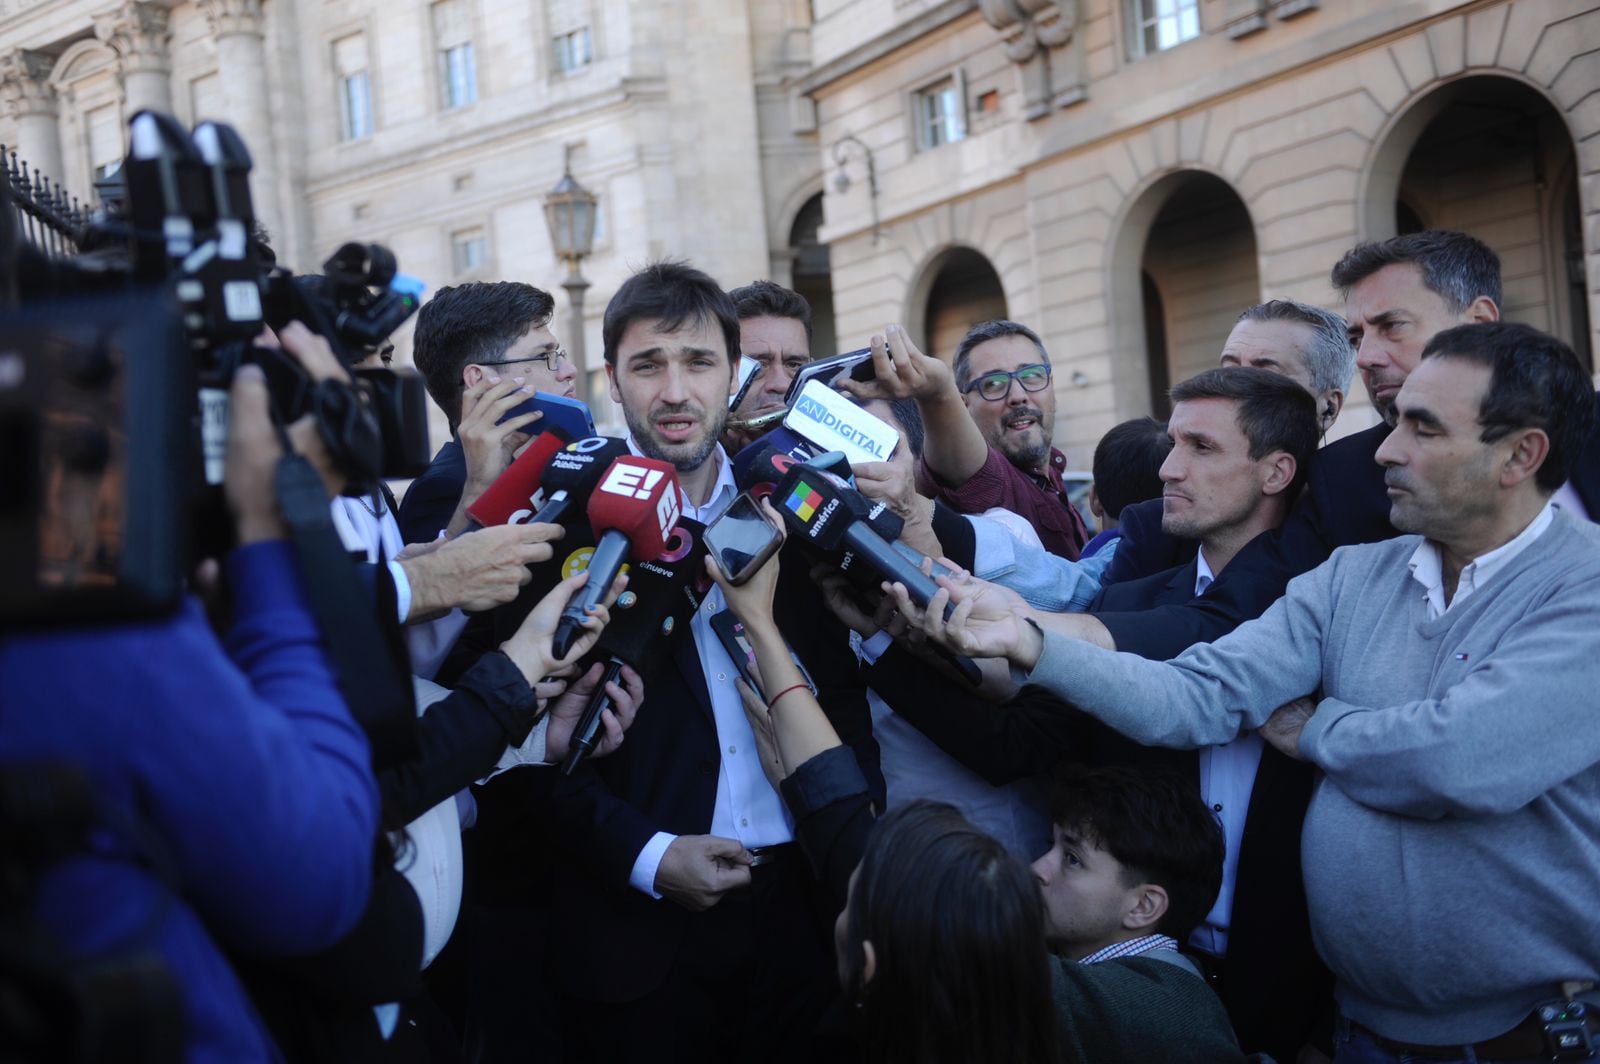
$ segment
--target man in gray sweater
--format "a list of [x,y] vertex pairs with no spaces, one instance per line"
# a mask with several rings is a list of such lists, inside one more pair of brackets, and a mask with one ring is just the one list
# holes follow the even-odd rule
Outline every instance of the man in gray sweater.
[[[1305,819],[1301,858],[1316,945],[1339,981],[1338,1061],[1550,1059],[1540,1004],[1588,995],[1600,974],[1600,731],[1594,715],[1600,680],[1600,530],[1549,505],[1594,419],[1592,385],[1569,347],[1527,326],[1494,323],[1458,327],[1438,334],[1395,398],[1399,424],[1380,448],[1395,527],[1414,535],[1336,550],[1327,563],[1296,579],[1264,616],[1166,663],[1110,652],[1027,623],[1003,590],[977,581],[953,582],[921,612],[897,589],[901,610],[961,654],[1008,657],[1017,670],[1143,744],[1194,747],[1230,740],[1244,728],[1262,728],[1325,772]],[[1592,1015],[1576,1022],[1580,1044],[1596,1028]],[[941,617],[946,594],[959,604],[948,622]]]

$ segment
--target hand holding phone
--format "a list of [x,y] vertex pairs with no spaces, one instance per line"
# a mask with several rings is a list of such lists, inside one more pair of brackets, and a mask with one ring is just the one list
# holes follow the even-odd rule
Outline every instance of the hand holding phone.
[[783,542],[783,531],[772,522],[752,495],[747,492],[740,495],[727,510],[706,529],[705,537],[707,545],[730,585],[741,586],[776,552]]

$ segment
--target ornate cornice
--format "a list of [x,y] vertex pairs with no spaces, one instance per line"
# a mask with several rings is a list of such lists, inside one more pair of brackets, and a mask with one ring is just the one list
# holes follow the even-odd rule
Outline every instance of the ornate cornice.
[[264,32],[264,21],[261,0],[199,0],[199,6],[205,15],[212,35],[216,38],[234,35],[245,35],[262,36]]
[[8,118],[16,119],[32,115],[57,115],[57,95],[48,81],[57,57],[32,50],[15,49],[0,56],[0,108]]
[[167,73],[170,69],[167,44],[169,35],[169,5],[165,3],[128,0],[120,6],[97,16],[94,21],[96,37],[117,52],[123,73]]

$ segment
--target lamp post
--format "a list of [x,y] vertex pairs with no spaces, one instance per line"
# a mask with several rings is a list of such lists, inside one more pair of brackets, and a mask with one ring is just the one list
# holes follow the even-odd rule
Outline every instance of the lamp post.
[[590,284],[581,274],[581,261],[592,252],[598,198],[575,181],[567,165],[560,181],[545,197],[544,208],[554,252],[567,264],[568,274],[562,285],[570,299],[572,318],[568,347],[580,378],[579,395],[584,402],[592,407],[591,382],[586,354],[583,302],[585,292]]
[[835,190],[841,195],[849,189],[852,182],[844,167],[852,153],[864,158],[866,166],[874,245],[880,240],[880,228],[878,208],[878,187],[873,153],[865,143],[852,134],[846,134],[832,146],[832,155],[837,168],[834,179]]

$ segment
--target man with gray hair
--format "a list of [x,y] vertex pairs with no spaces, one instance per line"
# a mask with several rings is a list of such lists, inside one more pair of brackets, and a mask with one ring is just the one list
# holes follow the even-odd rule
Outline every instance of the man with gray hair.
[[1062,477],[1067,465],[1064,454],[1052,446],[1055,406],[1050,359],[1039,336],[1024,324],[996,319],[974,327],[960,342],[952,366],[918,351],[902,328],[893,324],[871,340],[876,379],[868,382],[844,381],[838,387],[860,400],[915,398],[927,429],[922,471],[940,499],[961,513],[979,514],[998,506],[1018,514],[1031,524],[1048,551],[1076,561],[1088,536],[1084,521],[1068,498]]
[[[1475,237],[1460,232],[1427,231],[1357,246],[1345,254],[1331,272],[1332,285],[1344,296],[1347,334],[1366,388],[1384,423],[1332,443],[1318,452],[1304,496],[1284,527],[1243,551],[1227,578],[1220,579],[1205,601],[1128,614],[1100,613],[1095,627],[1080,633],[1102,645],[1155,658],[1171,658],[1194,643],[1209,641],[1266,610],[1293,577],[1322,563],[1336,547],[1392,539],[1397,533],[1389,519],[1389,500],[1375,454],[1397,420],[1395,397],[1434,335],[1455,325],[1498,321],[1501,290],[1499,257]],[[1555,490],[1553,504],[1579,518],[1600,517],[1600,431],[1590,435],[1575,456],[1568,481]],[[1116,558],[1128,558],[1128,532]]]
[[1344,320],[1328,310],[1291,300],[1272,300],[1246,308],[1240,315],[1223,348],[1220,359],[1221,366],[1251,366],[1280,373],[1304,387],[1316,399],[1321,433],[1326,434],[1341,411],[1356,364],[1355,352],[1348,342]]

